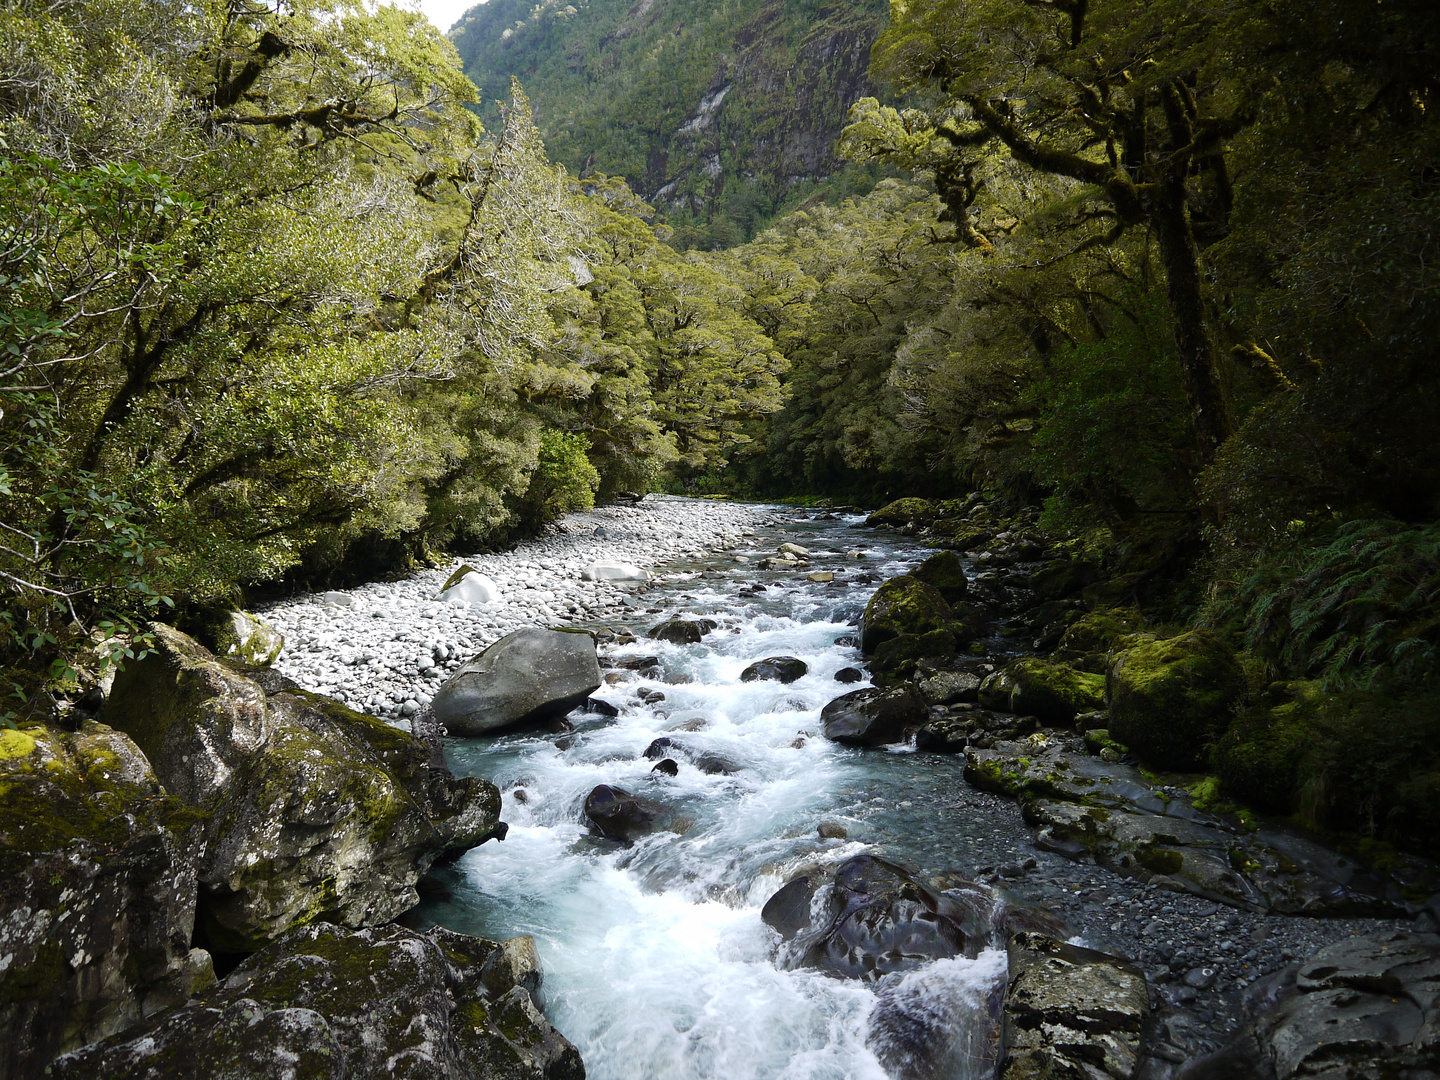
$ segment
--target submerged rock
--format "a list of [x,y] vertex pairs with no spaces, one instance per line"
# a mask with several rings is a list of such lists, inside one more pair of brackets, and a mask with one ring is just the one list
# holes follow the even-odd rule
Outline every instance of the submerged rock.
[[192,947],[198,863],[203,850],[200,815],[164,791],[141,751],[126,734],[89,720],[75,734],[40,725],[0,731],[0,1031],[0,1077],[38,1078],[54,1055],[119,1032],[147,1015],[177,1004],[214,979],[209,953]]
[[351,932],[320,922],[298,929],[239,966],[217,991],[179,1009],[158,1016],[141,1027],[58,1059],[50,1070],[55,1080],[139,1080],[157,1077],[234,1080],[400,1076],[432,1080],[583,1080],[585,1070],[577,1050],[546,1021],[531,997],[539,977],[531,946],[523,940],[499,944],[437,928],[422,934],[396,926]]
[[1009,978],[1004,1007],[1004,1055],[1000,1070],[1000,1080],[1032,1080],[1037,1077],[1077,1077],[1131,1080],[1138,1066],[1142,1030],[1150,1009],[1145,975],[1139,968],[1117,957],[1075,946],[1040,933],[1017,933],[1008,944]]
[[763,659],[748,666],[741,674],[742,682],[767,681],[777,681],[783,684],[793,683],[808,673],[808,665],[794,657],[780,656]]
[[870,688],[854,691],[830,702],[821,712],[825,736],[833,741],[860,746],[877,746],[903,741],[911,731],[925,722],[929,713],[914,684],[904,683],[888,690]]
[[437,692],[431,704],[436,718],[451,734],[476,735],[511,726],[561,716],[583,703],[602,683],[594,641],[588,634],[528,628],[508,633],[461,667]]
[[604,837],[629,843],[653,832],[667,829],[672,816],[669,807],[657,801],[634,795],[617,787],[602,784],[593,789],[585,799],[584,814]]

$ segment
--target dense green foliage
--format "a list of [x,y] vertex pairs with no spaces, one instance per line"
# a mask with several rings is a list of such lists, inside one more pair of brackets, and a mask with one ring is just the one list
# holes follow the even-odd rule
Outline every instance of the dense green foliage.
[[885,6],[877,0],[731,0],[718,4],[694,0],[541,0],[491,0],[468,11],[451,33],[469,75],[480,89],[482,117],[489,117],[490,102],[507,99],[509,78],[520,77],[536,105],[538,127],[552,156],[579,176],[601,173],[625,176],[676,231],[671,243],[683,249],[726,246],[748,239],[784,206],[868,187],[876,170],[838,160],[833,149],[849,105],[868,91],[869,48],[884,25]]

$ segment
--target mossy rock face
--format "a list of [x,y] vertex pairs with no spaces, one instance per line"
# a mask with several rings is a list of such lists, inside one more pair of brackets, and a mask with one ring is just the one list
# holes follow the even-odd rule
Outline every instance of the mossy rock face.
[[1045,562],[1031,576],[1031,586],[1040,602],[1054,601],[1072,597],[1097,579],[1097,571],[1091,563],[1072,559],[1056,559]]
[[200,843],[201,816],[165,793],[136,744],[121,732],[92,721],[73,734],[40,725],[0,732],[0,1010],[0,1076],[37,1077],[53,1056],[114,1033],[149,1012],[179,1003],[214,977],[207,952],[191,949],[196,899],[196,860]]
[[862,653],[871,654],[883,642],[904,634],[919,636],[936,630],[951,629],[954,618],[954,611],[935,587],[912,576],[902,575],[883,583],[868,603],[860,624]]
[[912,673],[920,660],[954,656],[958,647],[956,636],[948,630],[934,630],[921,635],[904,634],[883,642],[878,646],[870,663],[871,673],[876,685],[889,685]]
[[1225,731],[1246,690],[1246,678],[1234,653],[1217,634],[1201,629],[1174,638],[1142,644],[1117,655],[1107,678],[1111,714],[1110,735],[1152,765],[1177,770],[1195,770],[1206,765],[1212,745]]
[[1016,661],[987,678],[980,688],[980,703],[988,708],[1023,715],[1035,716],[1043,723],[1054,726],[1070,726],[1078,714],[1104,707],[1104,677],[1076,670],[1065,665],[1031,657]]
[[133,1030],[59,1059],[50,1070],[54,1080],[137,1080],[159,1076],[342,1078],[402,1075],[448,1080],[583,1080],[584,1070],[578,1051],[547,1022],[531,998],[539,970],[518,971],[512,961],[524,939],[500,944],[438,928],[422,933],[395,926],[352,932],[330,925],[318,924],[297,930],[246,961],[206,998],[150,1019]]
[[1054,654],[1055,659],[1069,663],[1083,670],[1103,674],[1106,669],[1106,659],[1108,652],[1129,635],[1136,633],[1143,626],[1143,617],[1134,608],[1112,608],[1088,613],[1069,625],[1060,639]]
[[961,559],[952,551],[941,551],[929,557],[911,571],[910,575],[935,587],[944,599],[952,604],[965,598],[968,591],[968,582]]
[[1301,682],[1279,690],[1280,701],[1274,701],[1275,692],[1237,717],[1214,747],[1213,763],[1224,794],[1246,805],[1269,813],[1288,814],[1297,809],[1303,759],[1313,740],[1318,684]]
[[250,613],[232,610],[219,613],[207,621],[205,641],[216,657],[228,665],[243,671],[263,670],[273,664],[283,650],[284,637],[262,620]]
[[927,500],[916,498],[901,498],[870,514],[866,521],[867,526],[902,526],[912,521],[927,522],[934,520],[938,516],[935,506]]
[[1102,611],[1132,602],[1139,587],[1146,575],[1142,573],[1133,573],[1116,577],[1086,586],[1081,593],[1082,599],[1086,607],[1092,611]]

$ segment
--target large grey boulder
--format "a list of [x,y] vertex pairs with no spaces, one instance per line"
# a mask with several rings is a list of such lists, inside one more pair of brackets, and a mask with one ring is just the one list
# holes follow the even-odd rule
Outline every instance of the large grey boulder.
[[1220,1052],[1187,1064],[1180,1074],[1181,1080],[1228,1080],[1233,1077],[1273,1080],[1313,1077],[1377,1080],[1393,1077],[1434,1077],[1440,1067],[1440,935],[1395,932],[1352,938],[1324,948],[1294,971],[1294,984],[1281,992],[1275,1004],[1240,1031],[1234,1040]]
[[39,724],[0,732],[0,1033],[0,1077],[10,1080],[38,1078],[54,1055],[110,1035],[155,1012],[176,1005],[214,979],[209,953],[191,947],[195,915],[197,862],[202,849],[199,815],[176,799],[166,796],[143,754],[129,737],[93,720],[72,734]]
[[198,859],[198,923],[208,945],[229,952],[254,952],[296,925],[320,919],[355,928],[387,922],[419,902],[415,883],[441,853],[464,850],[500,833],[498,791],[485,780],[454,777],[421,739],[320,695],[307,693],[272,672],[253,679],[222,666],[203,647],[171,628],[155,625],[155,651],[128,668],[117,681],[103,717],[147,747],[163,787],[203,813],[205,854]]
[[503,728],[562,715],[582,704],[602,683],[594,641],[588,634],[527,627],[504,636],[465,664],[438,690],[431,703],[436,719],[453,735],[476,735]]
[[1134,1076],[1139,1060],[1142,1029],[1149,1012],[1149,996],[1143,971],[1118,957],[1075,946],[1039,932],[1015,933],[1008,945],[1009,979],[1004,1006],[1004,1055],[1000,1070],[1000,1080],[1032,1080],[1043,1076],[1127,1080]]
[[854,691],[835,699],[825,706],[821,714],[825,737],[833,741],[855,746],[877,746],[904,741],[909,733],[926,722],[928,711],[919,693],[911,683],[904,683],[887,690],[870,688]]
[[297,1077],[342,1080],[402,1075],[410,1080],[583,1080],[585,1070],[577,1050],[546,1021],[530,996],[539,972],[530,966],[517,977],[516,948],[436,928],[423,934],[396,926],[351,932],[324,923],[298,929],[239,966],[216,992],[124,1034],[59,1058],[50,1069],[55,1080],[191,1080],[292,1080]]

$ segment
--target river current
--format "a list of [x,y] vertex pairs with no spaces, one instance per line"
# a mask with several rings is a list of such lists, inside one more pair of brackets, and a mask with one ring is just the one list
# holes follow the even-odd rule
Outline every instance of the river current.
[[[902,535],[854,529],[859,517],[816,518],[776,508],[778,526],[759,530],[737,551],[661,566],[628,625],[639,640],[601,650],[612,658],[659,656],[666,681],[624,675],[595,694],[619,708],[619,717],[572,713],[573,731],[452,740],[447,751],[454,772],[490,778],[501,790],[508,838],[473,850],[440,873],[419,914],[423,921],[493,938],[533,934],[544,966],[543,1004],[552,1023],[580,1048],[591,1080],[885,1078],[886,1041],[906,1025],[945,1029],[953,1044],[946,1076],[977,1077],[993,1071],[993,1001],[1005,974],[1004,952],[994,947],[874,983],[842,980],[789,966],[777,935],[760,920],[762,904],[799,869],[865,851],[904,863],[928,875],[965,872],[994,852],[996,829],[1015,831],[1014,822],[989,822],[968,803],[959,760],[905,749],[857,750],[831,743],[821,734],[820,710],[837,695],[870,684],[841,685],[834,673],[859,662],[859,650],[845,641],[878,581],[903,571],[930,552]],[[679,832],[658,832],[628,847],[594,836],[582,815],[585,796],[602,782],[665,802],[686,818]],[[730,774],[701,772],[680,753],[678,776],[656,773],[643,751],[660,736],[674,739],[693,755],[711,751],[737,768]],[[813,550],[810,570],[835,570],[834,583],[809,582],[804,571],[759,571],[753,564],[786,540]],[[721,624],[698,644],[674,645],[643,637],[660,620],[678,614],[708,616]],[[798,656],[810,669],[797,683],[741,682],[744,667],[769,656]],[[820,839],[820,822],[839,824],[845,838]],[[636,694],[642,686],[665,697],[646,705]],[[843,553],[858,547],[867,558],[847,561]]]

